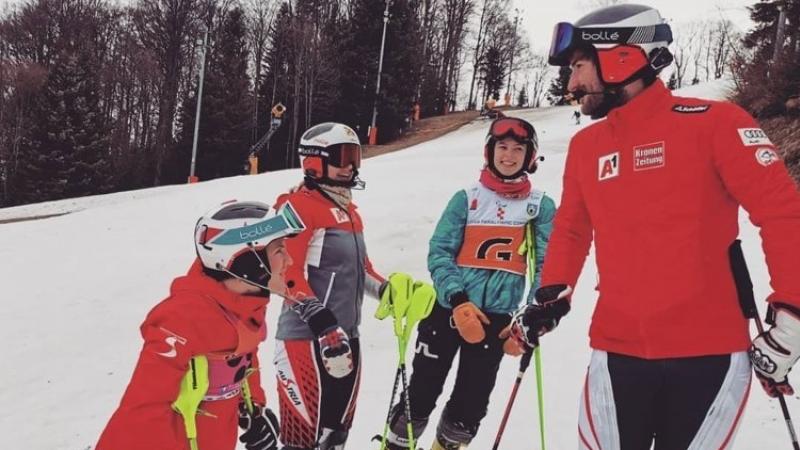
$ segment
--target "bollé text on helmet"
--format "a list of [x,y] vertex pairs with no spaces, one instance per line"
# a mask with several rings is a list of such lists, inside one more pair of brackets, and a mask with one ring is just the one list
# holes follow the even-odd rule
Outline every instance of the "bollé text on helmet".
[[619,32],[599,31],[598,32],[582,31],[582,40],[587,41],[616,41],[620,38]]

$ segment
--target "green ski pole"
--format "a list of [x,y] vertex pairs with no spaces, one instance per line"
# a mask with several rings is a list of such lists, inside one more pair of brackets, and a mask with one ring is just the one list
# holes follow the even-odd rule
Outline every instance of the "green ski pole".
[[[541,344],[533,350],[534,356],[536,378],[537,390],[537,399],[539,419],[541,450],[546,450],[545,439],[544,410],[543,387],[542,358],[541,360]],[[535,275],[536,256],[533,226],[530,220],[526,226],[525,237],[525,244],[528,261],[528,272],[532,285]]]
[[408,436],[410,448],[415,448],[415,443],[411,421],[410,408],[406,370],[406,356],[407,346],[414,328],[419,322],[430,314],[433,308],[436,297],[435,289],[430,285],[419,281],[414,282],[412,278],[405,274],[392,274],[388,287],[389,291],[382,296],[381,303],[375,317],[381,320],[392,314],[394,322],[394,331],[398,341],[398,349],[399,359],[386,422],[381,440],[381,450],[385,449],[387,445],[387,438],[391,417],[392,404],[396,394],[398,383],[402,381],[402,392],[401,396],[404,400]]

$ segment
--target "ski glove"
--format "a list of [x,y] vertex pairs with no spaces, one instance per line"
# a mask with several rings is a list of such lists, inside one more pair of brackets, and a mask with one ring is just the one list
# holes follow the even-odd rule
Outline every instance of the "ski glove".
[[349,375],[353,370],[354,366],[352,353],[348,335],[341,327],[336,326],[327,330],[318,337],[321,358],[326,371],[335,378],[343,378]]
[[535,349],[539,344],[539,337],[553,330],[558,324],[561,318],[570,311],[570,296],[573,288],[564,284],[544,286],[538,289],[535,294],[536,304],[529,304],[522,307],[513,315],[510,336],[519,343]]
[[800,316],[796,315],[800,311],[788,305],[776,304],[770,306],[767,322],[773,324],[771,329],[760,334],[754,339],[750,348],[749,354],[755,373],[763,388],[769,396],[774,397],[782,395],[793,395],[794,391],[788,380],[787,375],[800,356]]
[[316,298],[312,298],[292,307],[308,325],[317,338],[320,348],[320,354],[326,371],[335,378],[344,378],[353,371],[353,358],[348,335],[339,325],[335,315]]
[[239,438],[247,450],[278,450],[278,438],[280,431],[279,422],[275,415],[270,409],[257,405],[253,405],[253,413],[249,414],[243,402],[239,404],[239,427],[244,431]]
[[454,307],[452,312],[452,316],[454,324],[462,338],[468,343],[473,344],[483,341],[485,337],[485,333],[483,325],[488,325],[490,322],[487,316],[473,303],[471,303],[464,292],[457,292],[451,296],[450,302]]

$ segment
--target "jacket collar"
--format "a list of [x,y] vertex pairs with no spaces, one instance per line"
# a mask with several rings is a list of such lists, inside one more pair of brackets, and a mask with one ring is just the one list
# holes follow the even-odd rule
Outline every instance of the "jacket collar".
[[260,296],[240,295],[229,290],[221,283],[204,274],[199,259],[196,259],[186,275],[175,279],[171,286],[171,294],[175,295],[180,292],[185,292],[211,298],[227,310],[232,312],[240,317],[258,316],[259,311],[266,307],[270,299]]
[[633,122],[640,122],[644,119],[648,119],[662,110],[664,106],[671,103],[673,97],[671,92],[659,78],[654,83],[645,89],[625,104],[612,110],[608,115],[608,120],[614,125],[628,125]]

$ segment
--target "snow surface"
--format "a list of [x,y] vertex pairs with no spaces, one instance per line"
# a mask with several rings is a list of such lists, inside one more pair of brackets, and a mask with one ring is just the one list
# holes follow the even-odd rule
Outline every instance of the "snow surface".
[[[242,176],[183,186],[174,186],[0,210],[1,218],[75,211],[59,217],[0,225],[0,244],[2,308],[0,314],[1,374],[0,397],[0,449],[91,450],[124,391],[142,345],[138,328],[146,313],[167,294],[171,279],[184,273],[194,258],[192,234],[196,218],[217,203],[231,198],[271,201],[301,179],[298,169],[251,176]],[[381,272],[405,271],[429,280],[426,268],[427,243],[442,210],[455,191],[476,181],[482,164],[482,141],[489,122],[475,121],[450,134],[406,150],[366,160],[362,172],[368,188],[354,194],[366,223],[366,237],[371,258]],[[593,253],[588,259],[574,297],[573,310],[556,331],[542,341],[547,442],[549,449],[576,449],[578,400],[590,352],[587,333],[593,307],[596,270]],[[375,449],[369,438],[382,431],[397,359],[390,323],[371,318],[377,303],[366,302],[362,331],[364,366],[360,400],[348,445],[351,450]],[[547,158],[532,180],[556,200],[560,198],[562,170],[569,138],[581,127],[573,125],[571,106],[514,112],[534,123],[540,135],[541,153]],[[777,401],[769,400],[755,383],[734,448],[768,449],[789,447],[788,435]],[[530,369],[524,380],[500,448],[539,449],[534,370]],[[490,449],[517,371],[517,359],[504,359],[487,416],[471,448]],[[742,235],[759,299],[769,294],[768,277],[757,231],[741,214]],[[691,87],[691,95],[717,98],[724,89],[716,85]],[[268,363],[263,378],[268,395],[274,403],[276,385]],[[439,413],[438,407],[420,444],[429,447]],[[270,333],[274,332],[280,298],[274,298],[269,313]],[[261,348],[261,361],[270,362],[275,343],[271,338]],[[787,400],[795,418],[800,417],[800,402],[795,397]],[[438,405],[443,405],[452,383],[452,375]]]

